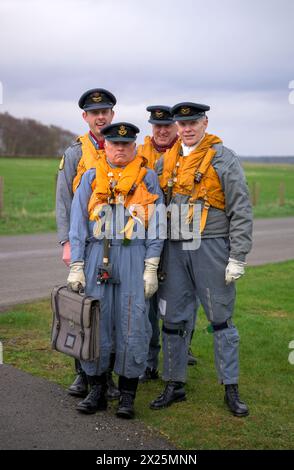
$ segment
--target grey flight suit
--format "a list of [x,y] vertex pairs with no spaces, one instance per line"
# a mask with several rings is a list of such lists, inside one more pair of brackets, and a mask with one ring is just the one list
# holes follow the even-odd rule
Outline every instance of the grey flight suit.
[[[238,158],[233,152],[221,144],[214,145],[217,152],[213,159],[212,164],[218,175],[225,197],[225,211],[210,207],[208,213],[207,223],[201,238],[201,243],[198,249],[182,250],[183,241],[168,240],[164,250],[164,270],[167,274],[165,281],[160,285],[158,293],[160,314],[163,320],[163,380],[185,382],[186,378],[188,341],[191,333],[192,318],[197,304],[196,296],[199,297],[209,321],[213,325],[215,363],[219,381],[224,384],[238,383],[239,371],[238,347],[239,343],[239,334],[232,322],[235,298],[235,283],[225,285],[225,271],[229,257],[243,262],[251,248],[252,238],[252,214],[248,191],[243,171]],[[173,204],[187,204],[190,196],[175,194],[172,199]],[[157,169],[161,173],[162,161]]]
[[[145,302],[143,276],[145,259],[160,256],[164,241],[157,238],[133,239],[128,246],[124,246],[121,239],[115,236],[116,231],[113,227],[114,238],[110,244],[110,261],[113,267],[113,278],[120,283],[97,285],[98,266],[102,264],[103,254],[103,241],[93,237],[93,223],[88,218],[88,202],[92,192],[91,184],[95,176],[95,170],[89,170],[83,176],[73,199],[71,215],[70,241],[72,252],[72,262],[85,261],[86,294],[100,300],[101,313],[100,322],[100,356],[97,362],[91,362],[81,361],[82,366],[87,375],[94,376],[103,374],[107,370],[113,343],[112,337],[115,330],[115,358],[114,371],[119,375],[129,378],[139,377],[145,371],[151,334],[151,327],[148,316],[148,310],[149,302]],[[149,192],[159,196],[155,204],[163,204],[163,195],[159,185],[158,179],[154,171],[149,169],[143,180]],[[114,221],[117,206],[113,206],[113,219]],[[156,217],[151,219],[156,225]]]
[[[64,161],[63,168],[59,170],[57,182],[56,195],[56,218],[59,242],[63,243],[69,240],[71,206],[73,198],[73,181],[77,173],[78,164],[82,156],[82,146],[81,142],[77,141],[67,148],[64,154]],[[89,137],[95,148],[100,148],[95,140],[89,133]]]

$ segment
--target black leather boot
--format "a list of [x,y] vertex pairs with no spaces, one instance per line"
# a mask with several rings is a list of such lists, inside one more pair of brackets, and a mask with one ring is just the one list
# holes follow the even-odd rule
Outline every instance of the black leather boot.
[[87,376],[90,387],[90,391],[86,398],[83,401],[79,402],[76,408],[77,410],[86,414],[93,414],[97,411],[107,410],[107,397],[106,395],[107,391],[106,374],[103,374],[99,376]]
[[121,418],[128,419],[133,419],[134,417],[134,408],[135,392],[123,390],[121,390],[119,402],[119,406],[117,410],[116,415]]
[[139,382],[142,383],[152,380],[156,380],[160,377],[159,376],[158,370],[153,368],[147,367],[145,370],[144,374],[139,377]]
[[79,361],[75,359],[75,367],[77,374],[77,375],[74,381],[70,386],[68,389],[68,394],[73,396],[80,397],[86,397],[88,393],[88,384],[87,377],[81,366],[80,362]]
[[238,388],[238,384],[228,384],[230,385],[225,385],[225,393],[224,400],[230,410],[234,416],[240,417],[244,417],[249,415],[249,410],[247,406],[244,402],[240,400]]
[[119,378],[119,386],[120,394],[119,405],[116,414],[118,417],[126,419],[134,419],[134,404],[138,382],[138,378],[128,378],[121,376]]
[[185,392],[184,383],[180,382],[168,382],[163,392],[157,399],[153,400],[150,404],[150,409],[161,409],[169,406],[173,403],[187,400]]

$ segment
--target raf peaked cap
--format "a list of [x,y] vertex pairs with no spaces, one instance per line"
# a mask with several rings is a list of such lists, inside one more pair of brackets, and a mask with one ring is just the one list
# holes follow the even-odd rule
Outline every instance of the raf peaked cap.
[[179,103],[172,107],[171,112],[173,116],[174,121],[195,120],[196,120],[204,116],[205,116],[205,112],[210,110],[210,106],[209,106],[202,104],[195,103],[189,102],[181,102],[183,103]]
[[167,106],[157,105],[153,105],[155,106],[147,106],[146,110],[151,113],[148,122],[152,124],[170,125],[174,122],[173,119],[171,112],[171,108]]
[[101,132],[104,136],[106,140],[117,142],[132,142],[136,140],[137,135],[140,131],[138,127],[130,123],[124,122],[118,122],[120,123],[111,124],[102,129]]
[[85,92],[80,98],[78,103],[79,107],[85,111],[89,111],[97,109],[103,109],[112,108],[116,103],[116,99],[114,95],[110,92],[102,88],[94,88],[96,89],[91,89]]

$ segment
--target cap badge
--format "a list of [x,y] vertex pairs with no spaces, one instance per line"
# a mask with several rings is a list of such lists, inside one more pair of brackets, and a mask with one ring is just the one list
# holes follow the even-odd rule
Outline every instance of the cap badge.
[[127,134],[127,130],[125,126],[121,125],[118,131],[118,134],[121,136],[125,136]]
[[157,118],[162,118],[163,116],[163,112],[161,111],[157,111],[156,110],[155,115]]
[[96,103],[98,103],[102,101],[102,97],[100,93],[94,93],[91,98],[92,98],[92,101]]
[[181,114],[184,115],[188,115],[190,112],[190,108],[188,107],[182,107],[181,110]]

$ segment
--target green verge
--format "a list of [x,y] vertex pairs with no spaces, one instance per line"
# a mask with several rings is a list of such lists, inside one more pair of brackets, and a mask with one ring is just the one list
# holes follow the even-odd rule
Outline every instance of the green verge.
[[[5,158],[0,158],[0,176],[4,177],[4,208],[3,215],[0,219],[0,235],[6,235],[47,232],[56,230],[55,217],[55,181],[59,163],[55,159]],[[294,216],[294,165],[271,165],[249,164],[244,163],[244,167],[249,187],[252,193],[254,183],[258,191],[257,204],[254,208],[254,217],[273,217]],[[285,198],[284,205],[280,206],[279,193],[279,187],[282,182],[285,186]]]
[[[250,417],[241,419],[233,417],[226,408],[223,402],[223,387],[217,383],[213,359],[213,335],[207,332],[207,321],[202,310],[200,311],[196,333],[193,340],[193,349],[198,359],[198,365],[188,369],[187,401],[176,404],[165,410],[155,411],[149,409],[148,404],[161,392],[164,385],[161,380],[139,386],[136,402],[136,416],[174,442],[179,448],[188,449],[293,449],[294,421],[294,403],[293,398],[294,376],[294,366],[288,362],[290,340],[294,340],[294,302],[293,285],[294,261],[248,268],[243,279],[238,282],[238,297],[235,315],[235,321],[241,336],[240,350],[241,370],[240,384],[241,398],[247,402],[250,408]],[[49,300],[18,306],[0,315],[0,339],[3,343],[4,351],[4,361],[32,374],[44,377],[65,387],[74,379],[73,360],[50,349],[51,314]],[[111,403],[109,412],[114,414],[115,404]]]

